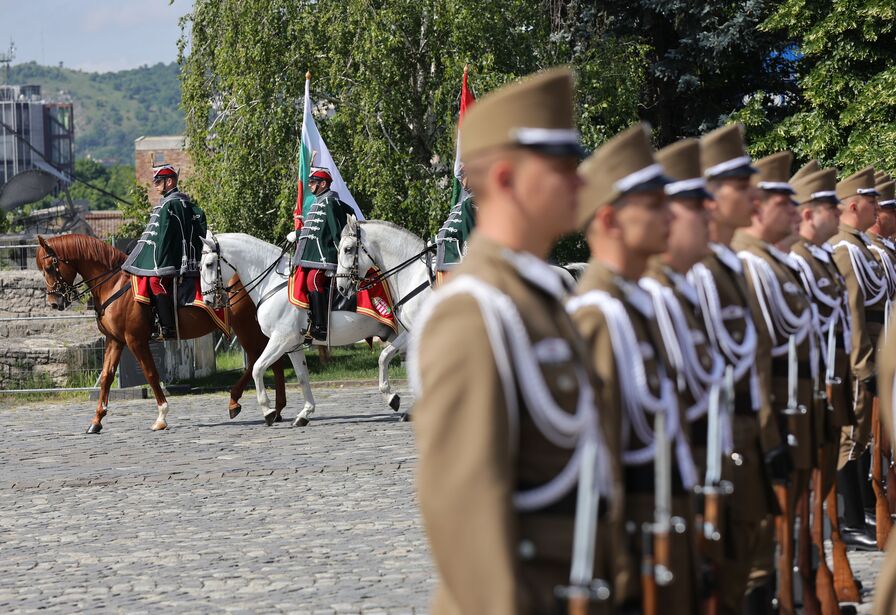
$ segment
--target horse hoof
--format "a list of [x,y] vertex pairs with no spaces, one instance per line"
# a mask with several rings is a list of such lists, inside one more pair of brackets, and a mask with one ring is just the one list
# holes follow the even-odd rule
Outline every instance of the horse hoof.
[[388,404],[390,408],[394,411],[398,411],[400,407],[400,396],[396,394],[397,395],[393,395]]
[[88,428],[86,432],[88,434],[97,434],[101,433],[102,427],[102,425],[96,424],[91,424]]
[[157,422],[152,425],[151,430],[156,431],[160,431],[168,429],[168,427],[167,423],[157,421]]
[[236,418],[240,413],[242,408],[240,404],[238,403],[233,406],[229,408],[229,417],[231,420]]
[[308,425],[310,421],[305,417],[297,417],[294,422],[293,425],[295,427],[304,427]]
[[264,415],[264,419],[267,426],[272,426],[274,423],[277,415],[277,411],[272,411]]
[[281,412],[282,411],[277,411],[274,421],[274,422],[279,423],[283,422],[283,418]]
[[399,421],[402,422],[409,422],[411,421],[411,417],[409,412],[405,412],[400,414]]

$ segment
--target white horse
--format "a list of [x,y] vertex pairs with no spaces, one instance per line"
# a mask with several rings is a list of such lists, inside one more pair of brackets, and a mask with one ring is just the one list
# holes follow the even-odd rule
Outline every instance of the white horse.
[[392,392],[388,376],[388,366],[395,357],[406,352],[409,335],[419,310],[432,289],[434,275],[425,242],[419,236],[391,222],[378,220],[357,221],[354,217],[350,217],[343,230],[338,248],[338,263],[336,277],[337,290],[344,296],[352,296],[363,283],[362,279],[372,267],[379,270],[395,304],[395,314],[398,326],[398,334],[383,351],[379,358],[379,388],[385,403],[397,411],[400,406],[400,396]]
[[[306,426],[316,408],[309,382],[306,362],[302,347],[305,342],[304,332],[308,330],[308,312],[289,303],[288,288],[290,256],[278,247],[246,234],[234,233],[219,235],[205,241],[200,272],[202,288],[207,303],[214,303],[216,291],[221,291],[224,280],[237,273],[250,293],[248,298],[241,294],[230,301],[251,300],[256,304],[259,325],[270,341],[253,368],[259,406],[268,424],[272,423],[276,415],[264,386],[263,375],[274,362],[284,354],[289,354],[305,396],[305,405],[294,421],[293,426]],[[329,331],[329,343],[333,346],[349,345],[375,336],[386,340],[395,335],[390,328],[366,316],[352,312],[337,312],[330,314]],[[327,343],[314,341],[319,346]]]

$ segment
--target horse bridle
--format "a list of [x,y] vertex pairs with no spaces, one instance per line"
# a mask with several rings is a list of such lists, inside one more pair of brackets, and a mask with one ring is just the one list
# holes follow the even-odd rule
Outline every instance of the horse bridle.
[[[53,280],[53,287],[47,285],[45,291],[47,297],[54,295],[62,298],[66,307],[75,303],[85,296],[101,286],[114,277],[121,269],[120,265],[111,270],[89,279],[83,279],[76,284],[66,281],[59,268],[59,263],[71,264],[69,260],[60,258],[48,244],[43,246],[46,253],[43,258],[50,260],[50,265],[44,267],[44,271],[50,274]],[[95,280],[100,280],[97,284],[90,286]]]
[[353,252],[352,267],[347,273],[341,274],[337,273],[335,277],[349,280],[356,293],[371,288],[404,270],[418,260],[424,261],[430,279],[414,289],[392,306],[395,310],[433,284],[434,280],[429,263],[424,259],[428,254],[436,249],[436,244],[429,244],[420,252],[391,268],[384,271],[378,271],[375,275],[368,277],[361,277],[359,267],[360,253],[361,249],[372,263],[376,264],[375,260],[363,244],[361,240],[361,229],[359,223],[355,227],[355,234],[356,244]]
[[[212,307],[216,309],[232,308],[236,304],[250,296],[250,291],[255,289],[276,267],[287,250],[288,243],[284,242],[279,256],[257,276],[248,282],[243,284],[242,295],[234,301],[232,293],[233,285],[224,285],[220,262],[217,267],[215,287],[209,290],[201,291],[203,297],[213,294]],[[219,243],[216,236],[212,234],[215,248],[210,252],[216,255],[218,259],[237,271],[236,267],[225,258],[221,252]]]

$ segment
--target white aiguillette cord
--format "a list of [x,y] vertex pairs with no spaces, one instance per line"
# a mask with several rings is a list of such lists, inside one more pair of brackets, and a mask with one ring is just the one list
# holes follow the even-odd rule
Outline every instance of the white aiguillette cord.
[[532,344],[519,312],[510,297],[491,286],[470,276],[461,275],[455,278],[430,297],[421,310],[416,331],[411,339],[409,351],[409,376],[415,391],[420,395],[422,382],[419,372],[419,343],[426,324],[438,305],[447,298],[463,294],[475,299],[481,312],[505,395],[511,429],[511,449],[516,452],[518,440],[519,404],[515,391],[518,384],[528,412],[544,437],[559,448],[574,449],[569,461],[557,476],[543,485],[513,494],[515,508],[522,511],[537,510],[555,503],[571,491],[578,481],[583,446],[586,440],[596,440],[598,451],[598,485],[602,494],[611,494],[612,482],[606,444],[600,428],[599,413],[591,384],[583,367],[576,365],[579,394],[575,413],[571,414],[557,405],[545,381],[532,349]]
[[674,383],[660,371],[659,397],[653,395],[647,382],[646,368],[637,337],[623,303],[604,291],[593,290],[573,299],[568,303],[567,308],[572,314],[584,309],[597,309],[604,314],[610,336],[616,364],[616,371],[624,410],[623,441],[628,440],[628,427],[633,428],[639,440],[644,444],[643,448],[623,451],[623,462],[627,465],[640,465],[652,461],[656,455],[657,436],[646,415],[664,413],[667,417],[666,438],[675,443],[676,457],[682,482],[688,490],[694,487],[697,479],[695,467],[688,443],[681,430]]
[[859,246],[845,241],[841,241],[833,246],[834,251],[845,247],[848,251],[854,273],[859,284],[864,293],[866,306],[870,306],[879,302],[884,296],[888,289],[884,271],[880,277],[874,271]]

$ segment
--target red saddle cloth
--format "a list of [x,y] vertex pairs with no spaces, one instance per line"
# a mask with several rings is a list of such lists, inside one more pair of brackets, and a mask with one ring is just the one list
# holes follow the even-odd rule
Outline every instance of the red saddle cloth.
[[[356,312],[374,319],[397,332],[397,326],[394,312],[392,308],[393,304],[387,285],[382,280],[372,287],[358,292]],[[306,291],[305,277],[308,271],[301,267],[297,267],[290,278],[288,295],[291,303],[300,309],[309,310],[310,306]],[[365,280],[373,279],[379,272],[377,268],[371,268],[367,273]]]
[[[230,336],[229,314],[226,309],[214,310],[203,301],[200,278],[183,278],[177,293],[178,297],[177,303],[178,307],[193,307],[200,308],[206,311],[215,324],[225,335]],[[138,302],[151,305],[150,279],[147,277],[131,274],[133,298]]]

